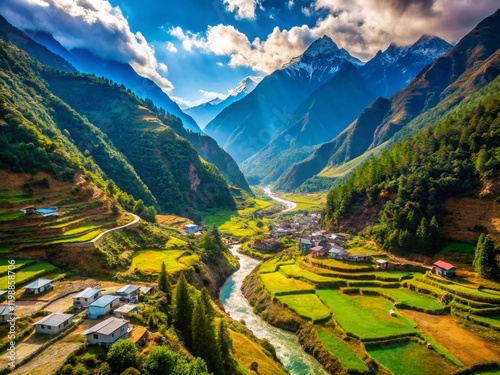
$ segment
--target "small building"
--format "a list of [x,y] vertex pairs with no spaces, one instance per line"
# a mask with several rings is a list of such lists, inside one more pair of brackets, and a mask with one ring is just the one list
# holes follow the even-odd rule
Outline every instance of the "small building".
[[126,320],[114,317],[111,317],[95,325],[82,333],[86,336],[86,344],[93,344],[101,346],[109,347],[115,342],[121,339],[127,338],[130,331],[128,327],[128,321]]
[[154,295],[156,291],[156,287],[154,286],[143,286],[139,288],[140,294],[141,295]]
[[199,231],[199,226],[195,224],[187,224],[183,226],[185,231],[189,236],[189,234],[193,234]]
[[10,305],[0,305],[0,323],[7,322],[5,321],[9,320],[10,316],[13,312],[15,308],[15,305],[13,310]]
[[310,255],[311,253],[313,257],[322,257],[326,255],[327,254],[327,250],[324,247],[320,246],[315,246],[310,249]]
[[347,242],[347,237],[342,234],[338,233],[333,233],[335,234],[330,235],[330,239],[334,241],[334,243],[339,244],[343,244]]
[[390,263],[386,260],[382,259],[377,259],[376,261],[376,265],[377,269],[387,269],[388,263]]
[[34,323],[35,328],[37,333],[46,334],[50,334],[54,335],[59,333],[67,327],[72,324],[73,315],[71,314],[53,313],[49,315]]
[[120,297],[113,295],[104,295],[99,298],[88,306],[88,310],[87,317],[91,319],[95,319],[102,316],[106,315],[107,313],[111,311],[119,305],[119,301]]
[[344,259],[356,262],[367,262],[372,260],[372,256],[370,255],[349,255]]
[[116,291],[115,294],[121,298],[119,299],[125,302],[135,302],[139,300],[139,298],[140,290],[138,286],[130,285],[126,285]]
[[52,206],[48,207],[45,207],[34,210],[36,211],[34,212],[45,217],[46,216],[53,216],[58,211],[58,207]]
[[393,316],[397,316],[394,310],[390,309],[389,312],[390,315]]
[[44,292],[53,288],[52,281],[53,280],[40,278],[35,281],[29,284],[24,287],[26,293],[35,294],[39,294]]
[[439,260],[433,264],[432,273],[441,276],[448,277],[452,277],[456,276],[456,274],[457,268],[453,265],[444,261],[440,260]]
[[21,208],[21,212],[23,212],[25,214],[34,214],[36,211],[36,207],[34,206],[28,206],[30,207],[26,207],[22,209]]
[[87,307],[92,303],[102,296],[101,290],[94,288],[88,287],[73,297],[73,308],[80,308]]
[[298,247],[299,245],[299,250],[304,251],[308,251],[312,246],[313,248],[313,244],[310,239],[305,238],[301,238],[300,237]]
[[333,244],[328,252],[333,259],[345,259],[348,255],[347,251],[339,245]]
[[139,311],[137,305],[133,304],[125,304],[119,307],[114,310],[114,315],[118,318],[125,318],[131,312],[137,313]]
[[252,248],[253,248],[266,251],[266,250],[270,250],[275,242],[273,239],[267,239],[263,240],[257,239],[250,244]]

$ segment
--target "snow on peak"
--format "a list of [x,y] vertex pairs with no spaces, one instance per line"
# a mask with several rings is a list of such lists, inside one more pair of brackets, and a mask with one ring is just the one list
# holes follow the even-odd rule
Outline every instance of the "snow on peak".
[[237,96],[241,94],[246,95],[253,91],[257,85],[262,79],[264,77],[251,76],[247,76],[249,77],[245,77],[242,81],[240,81],[236,88],[230,91],[230,96]]

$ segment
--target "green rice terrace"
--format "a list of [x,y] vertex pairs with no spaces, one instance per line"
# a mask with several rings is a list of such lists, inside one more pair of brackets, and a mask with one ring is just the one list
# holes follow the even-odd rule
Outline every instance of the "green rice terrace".
[[[459,277],[454,281],[432,275],[421,267],[405,265],[392,270],[377,270],[375,260],[367,262],[353,262],[308,256],[283,255],[263,262],[258,270],[258,278],[273,300],[315,326],[317,337],[323,345],[341,364],[350,373],[371,373],[374,365],[384,374],[405,375],[436,374],[452,374],[479,363],[500,361],[500,348],[498,337],[500,333],[500,285],[479,286]],[[486,338],[461,327],[464,321],[473,326],[476,332],[492,332],[496,339],[489,343]],[[469,373],[480,374],[482,364]],[[374,258],[389,259],[378,254]],[[415,358],[421,359],[415,365]]]

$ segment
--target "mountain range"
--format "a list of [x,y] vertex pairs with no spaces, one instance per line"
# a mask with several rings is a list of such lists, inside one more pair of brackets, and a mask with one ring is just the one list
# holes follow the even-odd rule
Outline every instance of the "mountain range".
[[202,129],[222,111],[231,104],[241,99],[254,90],[257,85],[262,79],[262,77],[257,77],[249,76],[240,81],[238,84],[225,99],[216,98],[200,105],[185,109],[184,112],[193,117]]
[[500,43],[497,35],[500,18],[500,12],[499,11],[484,20],[445,54],[419,72],[407,86],[392,95],[388,99],[378,98],[362,111],[359,117],[330,142],[323,144],[308,158],[292,167],[277,180],[276,187],[287,190],[296,189],[309,178],[323,171],[322,176],[338,177],[335,167],[359,157],[357,165],[365,159],[364,153],[382,149],[387,141],[393,142],[426,126],[426,124],[444,114],[493,80],[500,73]]
[[[186,130],[181,120],[155,105],[151,99],[142,100],[130,90],[107,79],[77,72],[73,66],[2,19],[0,25],[1,80],[3,89],[1,97],[3,126],[0,127],[0,136],[2,144],[2,167],[15,172],[50,172],[59,180],[71,180],[78,169],[102,187],[103,180],[113,184],[124,194],[162,211],[195,218],[199,218],[199,211],[213,207],[236,208],[228,182],[250,192],[247,182],[233,159],[208,136]],[[224,167],[219,170],[209,159],[214,160]],[[31,58],[29,54],[36,56],[45,63]],[[19,48],[8,42],[15,41]],[[195,147],[202,150],[199,154]]]
[[[302,73],[319,71],[323,72],[327,71],[332,75],[318,88],[309,94],[287,120],[282,130],[256,153],[240,163],[243,172],[255,183],[269,184],[275,182],[295,164],[310,156],[320,144],[330,141],[340,133],[354,120],[367,105],[378,97],[384,96],[404,87],[408,81],[437,56],[444,54],[452,46],[440,38],[425,35],[410,46],[399,47],[392,44],[383,52],[379,52],[374,58],[364,65],[352,58],[345,50],[339,49],[330,38],[320,38],[322,53],[317,53],[317,47],[314,42],[303,56],[292,60],[284,69],[291,72],[295,80],[302,83],[308,78]],[[328,62],[334,55],[336,63],[331,67]]]

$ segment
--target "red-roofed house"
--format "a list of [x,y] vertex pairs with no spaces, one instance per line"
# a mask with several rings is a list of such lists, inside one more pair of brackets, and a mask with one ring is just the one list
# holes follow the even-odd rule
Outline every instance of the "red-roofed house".
[[456,272],[457,268],[453,265],[444,261],[440,260],[438,260],[438,261],[434,263],[434,267],[432,269],[432,273],[441,276],[449,277],[453,277],[456,276]]

